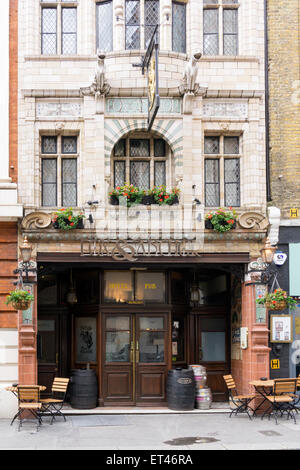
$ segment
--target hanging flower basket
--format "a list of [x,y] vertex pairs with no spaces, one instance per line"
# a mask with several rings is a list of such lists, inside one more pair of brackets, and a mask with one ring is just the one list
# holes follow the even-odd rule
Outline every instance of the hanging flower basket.
[[209,212],[205,217],[205,229],[212,229],[217,232],[226,232],[231,230],[236,227],[236,222],[237,214],[235,210],[230,207],[228,209],[224,208],[220,208],[214,212]]
[[269,310],[273,310],[278,311],[285,310],[286,308],[295,309],[297,301],[292,298],[293,297],[288,296],[287,292],[280,288],[274,290],[274,292],[268,293],[264,296],[260,296],[256,301],[258,304],[263,305]]
[[29,291],[23,290],[16,290],[12,292],[10,292],[10,293],[6,300],[5,304],[7,305],[11,304],[15,310],[28,310],[31,304],[31,303],[34,299],[33,295],[31,295]]

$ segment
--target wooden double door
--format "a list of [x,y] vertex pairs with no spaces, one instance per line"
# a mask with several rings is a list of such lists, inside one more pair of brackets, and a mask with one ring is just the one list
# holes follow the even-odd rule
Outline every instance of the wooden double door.
[[103,314],[102,321],[102,389],[104,405],[147,405],[163,403],[166,401],[166,377],[169,366],[168,361],[169,352],[168,347],[169,342],[168,333],[168,314],[152,313],[114,314]]

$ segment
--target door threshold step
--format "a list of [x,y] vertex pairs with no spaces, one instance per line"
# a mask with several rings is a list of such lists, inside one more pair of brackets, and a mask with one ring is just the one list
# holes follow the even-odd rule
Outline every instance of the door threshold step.
[[62,411],[64,415],[109,415],[115,414],[134,415],[147,415],[170,414],[207,414],[230,413],[231,409],[225,405],[224,407],[213,407],[207,410],[196,409],[188,411],[172,410],[168,408],[164,407],[159,408],[159,407],[106,407],[99,407],[92,409],[84,410],[76,409],[69,407],[64,407]]

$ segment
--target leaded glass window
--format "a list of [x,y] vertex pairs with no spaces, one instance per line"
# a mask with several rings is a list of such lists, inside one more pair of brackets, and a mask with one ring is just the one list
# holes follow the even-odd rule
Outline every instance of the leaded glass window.
[[225,55],[234,56],[238,55],[238,14],[239,0],[204,0],[203,3],[203,55],[217,55],[221,54]]
[[165,185],[169,187],[172,183],[169,173],[170,165],[169,161],[171,154],[170,149],[166,142],[162,139],[150,137],[146,139],[143,133],[140,139],[135,136],[119,140],[113,149],[112,158],[112,165],[111,169],[113,174],[112,183],[115,187],[124,185],[127,182],[142,189],[147,190],[155,186]]
[[146,190],[150,189],[150,162],[146,161],[131,161],[130,164],[130,180],[131,184],[140,188]]
[[[72,1],[70,7],[64,4],[69,0],[41,0],[41,53],[44,55],[57,55],[55,54],[72,55],[77,54],[77,12],[76,1]],[[51,5],[44,6],[43,3],[47,3]]]
[[224,171],[225,189],[225,206],[240,206],[240,163],[239,159],[225,159],[224,161],[225,167]]
[[186,51],[186,4],[173,1],[172,4],[172,50],[176,52],[185,53]]
[[[240,136],[205,136],[204,141],[205,167],[205,203],[207,207],[229,206],[240,206],[241,202],[240,167]],[[215,155],[215,158],[210,158],[209,155]]]
[[63,158],[62,161],[62,206],[72,207],[77,206],[77,159],[69,159]]
[[156,25],[159,24],[159,1],[157,0],[145,0],[144,7],[144,16],[145,30],[144,35],[145,49],[146,49],[153,34]]
[[125,13],[126,29],[126,34],[125,45],[126,49],[140,49],[140,0],[126,0],[126,9]]
[[57,202],[57,160],[53,159],[43,158],[42,161],[42,206],[50,207],[51,206],[56,206]]
[[223,54],[226,55],[236,56],[238,48],[238,25],[237,18],[238,18],[236,9],[224,9],[223,12]]
[[214,207],[220,205],[220,182],[219,177],[220,179],[219,168],[219,159],[206,159],[205,162],[205,205],[208,207]]
[[104,51],[113,51],[113,6],[112,1],[107,1],[105,2],[97,3],[97,49]]
[[42,206],[50,207],[63,206],[67,206],[72,207],[77,206],[77,163],[78,153],[77,144],[78,136],[50,136],[41,136],[41,200]]
[[62,54],[67,55],[76,54],[77,52],[77,8],[62,8]]
[[204,55],[219,55],[219,23],[218,19],[219,15],[218,9],[204,9],[203,22],[203,31],[204,35],[203,42],[203,47]]
[[42,54],[47,55],[55,55],[57,52],[57,8],[42,8],[42,17],[41,21],[42,27]]

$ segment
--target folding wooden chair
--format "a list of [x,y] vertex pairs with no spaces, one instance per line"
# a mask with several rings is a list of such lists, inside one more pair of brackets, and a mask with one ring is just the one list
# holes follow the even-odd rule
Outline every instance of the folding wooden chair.
[[51,388],[52,396],[46,399],[41,399],[42,408],[41,412],[44,413],[50,412],[51,416],[51,425],[56,416],[62,416],[66,422],[66,417],[60,412],[64,404],[67,390],[69,382],[69,378],[65,378],[55,377]]
[[23,420],[28,418],[23,418],[24,414],[28,415],[29,412],[37,421],[37,432],[42,422],[41,418],[39,414],[39,410],[41,410],[42,405],[40,401],[40,390],[39,386],[25,386],[19,385],[17,389],[18,397],[18,412],[16,416],[19,418],[19,425],[18,432],[22,428]]
[[294,419],[296,425],[296,420],[294,412],[294,402],[296,394],[297,380],[293,378],[291,379],[275,379],[274,382],[273,395],[267,395],[266,398],[269,402],[271,406],[267,409],[262,418],[268,413],[269,420],[273,414],[275,418],[276,424],[278,424],[277,418],[287,412],[287,419]]
[[227,388],[228,388],[231,401],[236,408],[232,410],[229,417],[230,417],[234,414],[243,413],[247,413],[248,416],[251,421],[251,417],[249,413],[249,410],[253,411],[253,410],[249,405],[251,401],[255,398],[255,395],[239,395],[237,394],[236,385],[232,375],[227,375],[222,377],[224,378]]

